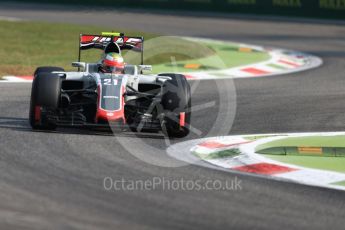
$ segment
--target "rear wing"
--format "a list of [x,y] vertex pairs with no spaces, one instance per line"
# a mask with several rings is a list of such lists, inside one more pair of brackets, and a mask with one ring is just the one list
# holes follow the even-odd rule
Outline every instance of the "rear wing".
[[[130,50],[142,53],[141,54],[141,65],[143,65],[144,53],[144,37],[132,37],[126,36],[122,33],[104,32],[100,35],[80,34],[79,45],[79,53],[78,60],[80,63],[81,57],[81,51],[95,48],[96,49],[101,49],[105,51],[105,53],[109,52],[117,52],[121,54],[121,50]],[[108,50],[109,47],[113,50]],[[114,50],[115,47],[115,51]]]

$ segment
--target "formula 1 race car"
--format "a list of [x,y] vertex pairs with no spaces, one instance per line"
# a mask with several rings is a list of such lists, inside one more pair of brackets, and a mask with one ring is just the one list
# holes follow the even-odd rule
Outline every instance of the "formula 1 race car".
[[[35,70],[32,87],[29,120],[33,129],[53,130],[58,126],[66,126],[81,127],[85,126],[96,127],[112,127],[135,132],[155,132],[162,131],[166,136],[180,138],[188,135],[190,129],[191,111],[191,92],[190,87],[184,75],[171,73],[154,75],[152,74],[144,75],[143,72],[152,70],[152,66],[144,65],[143,60],[143,47],[144,37],[129,37],[121,33],[103,33],[99,35],[80,35],[79,55],[78,62],[73,62],[72,66],[79,69],[74,72],[65,72],[61,67],[40,67]],[[123,73],[119,74],[100,72],[101,63],[89,63],[81,62],[81,51],[88,49],[102,49],[105,55],[111,52],[121,54],[122,50],[129,50],[136,51],[141,54],[141,65],[133,65],[125,64]]]

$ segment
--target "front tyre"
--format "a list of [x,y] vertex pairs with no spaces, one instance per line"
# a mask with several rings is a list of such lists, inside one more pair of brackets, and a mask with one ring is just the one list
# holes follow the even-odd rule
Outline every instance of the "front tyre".
[[54,130],[56,128],[56,124],[50,121],[47,117],[45,112],[55,110],[58,108],[61,94],[61,80],[59,76],[55,74],[49,73],[41,73],[37,74],[33,81],[32,86],[30,106],[29,119],[31,127],[35,129]]
[[168,74],[161,74],[158,76],[166,76],[172,78],[165,81],[163,87],[163,92],[161,104],[162,108],[164,112],[164,118],[162,126],[162,130],[168,137],[173,138],[181,138],[185,137],[189,134],[190,130],[191,114],[191,91],[190,86],[186,79],[184,75],[178,74]]
[[42,66],[44,67],[39,67],[35,70],[34,74],[34,78],[35,77],[40,74],[45,73],[60,72],[64,72],[66,71],[62,68],[60,67],[46,66]]

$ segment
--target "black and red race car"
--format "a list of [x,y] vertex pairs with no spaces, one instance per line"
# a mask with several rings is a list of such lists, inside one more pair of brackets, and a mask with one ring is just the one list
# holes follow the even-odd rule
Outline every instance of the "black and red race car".
[[[191,95],[190,86],[184,75],[171,73],[142,75],[143,70],[151,70],[152,66],[144,65],[143,60],[144,51],[143,47],[144,37],[128,37],[121,33],[104,33],[100,35],[80,35],[79,58],[78,62],[73,62],[72,66],[79,70],[74,72],[67,72],[59,67],[40,67],[35,70],[32,86],[30,109],[30,123],[33,129],[52,130],[59,126],[66,126],[81,127],[85,126],[96,127],[111,127],[138,132],[162,131],[166,136],[179,138],[187,136],[190,130],[191,112]],[[125,65],[124,74],[103,73],[99,71],[101,63],[86,63],[80,61],[81,52],[87,49],[102,49],[104,53],[115,52],[120,54],[124,50],[133,50],[141,53],[141,65]]]

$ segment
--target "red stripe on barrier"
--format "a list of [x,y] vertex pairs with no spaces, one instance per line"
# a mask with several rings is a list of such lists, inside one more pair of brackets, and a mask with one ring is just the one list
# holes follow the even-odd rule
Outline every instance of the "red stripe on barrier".
[[285,64],[295,67],[300,67],[300,64],[298,64],[285,60],[279,60],[279,62]]
[[231,168],[238,171],[252,173],[257,174],[268,175],[272,175],[290,172],[292,171],[296,171],[297,169],[290,168],[285,166],[275,165],[277,164],[263,163],[259,163],[255,164]]
[[262,70],[255,68],[245,68],[240,70],[246,72],[256,75],[260,75],[268,74],[272,73],[264,70]]
[[228,144],[224,144],[216,141],[207,141],[205,142],[204,142],[198,145],[198,146],[203,147],[214,149],[218,148],[222,148],[235,146],[249,143],[252,141],[240,142]]
[[183,75],[187,78],[185,79],[194,79],[196,78],[190,75]]
[[20,78],[24,80],[33,80],[34,77],[32,76],[17,76],[15,77]]

